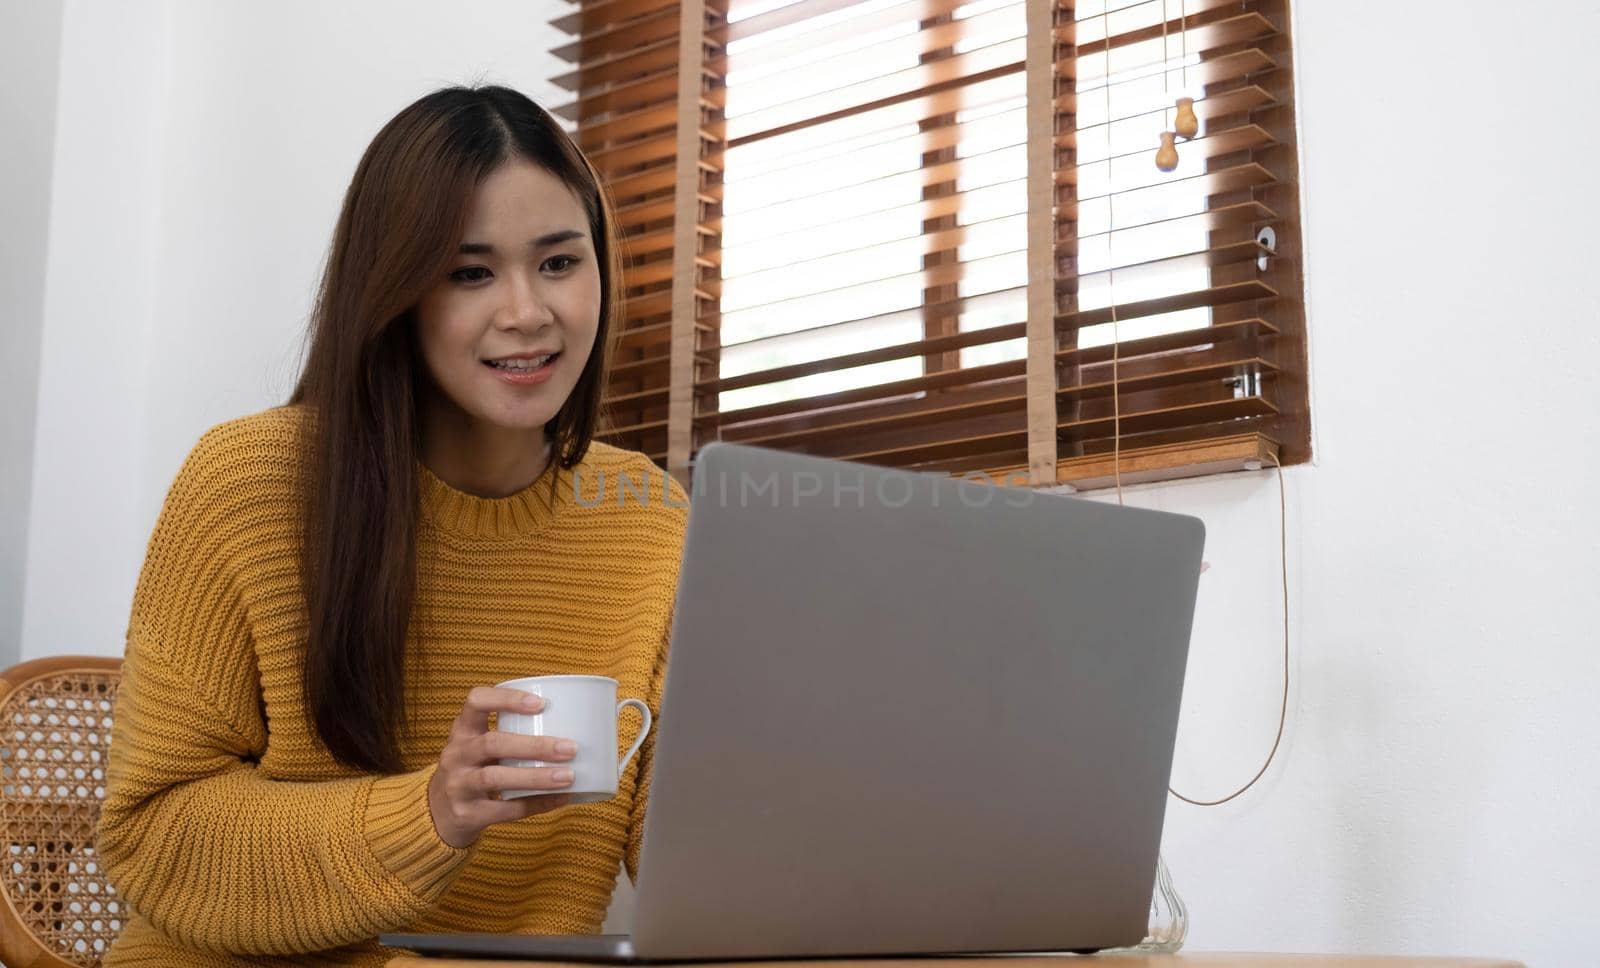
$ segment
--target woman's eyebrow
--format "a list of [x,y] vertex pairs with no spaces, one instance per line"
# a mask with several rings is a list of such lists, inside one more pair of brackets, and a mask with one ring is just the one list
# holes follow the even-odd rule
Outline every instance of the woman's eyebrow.
[[[529,241],[526,246],[530,251],[567,241],[584,238],[586,233],[571,229],[567,229],[546,234]],[[458,250],[460,254],[495,254],[495,248],[490,243],[472,242],[462,242]]]

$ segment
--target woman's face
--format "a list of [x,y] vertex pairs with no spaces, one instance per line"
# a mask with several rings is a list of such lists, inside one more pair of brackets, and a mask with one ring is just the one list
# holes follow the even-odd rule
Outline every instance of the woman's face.
[[[420,348],[435,391],[461,411],[476,432],[539,431],[560,409],[578,383],[596,339],[601,305],[601,278],[587,216],[577,196],[559,178],[527,160],[516,159],[497,168],[479,184],[471,200],[463,239],[445,274],[419,302],[416,312]],[[535,358],[514,361],[521,369],[498,368],[490,362],[530,356]]]

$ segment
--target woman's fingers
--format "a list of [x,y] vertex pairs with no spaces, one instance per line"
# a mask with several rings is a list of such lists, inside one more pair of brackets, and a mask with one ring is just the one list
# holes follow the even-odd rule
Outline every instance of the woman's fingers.
[[562,767],[526,768],[495,765],[486,765],[473,772],[469,781],[471,793],[485,797],[508,790],[560,790],[570,786],[573,781],[573,770]]
[[520,690],[497,687],[476,687],[468,693],[463,707],[452,728],[452,737],[459,736],[466,737],[485,733],[488,729],[488,718],[491,713],[538,713],[544,706],[542,697]]
[[500,731],[492,731],[476,737],[473,741],[477,762],[482,763],[500,759],[521,759],[547,761],[564,761],[572,759],[576,752],[576,746],[571,740],[550,736],[528,736]]
[[[536,713],[545,706],[541,697],[519,690],[496,687],[472,688],[452,727],[428,790],[429,809],[441,837],[454,846],[464,846],[476,840],[485,826],[522,819],[567,805],[571,798],[558,793],[501,800],[498,795],[505,790],[559,791],[571,785],[574,771],[560,764],[576,755],[573,742],[559,737],[532,736],[487,729],[490,714],[515,712]],[[535,767],[505,766],[500,760],[531,760],[555,765]]]

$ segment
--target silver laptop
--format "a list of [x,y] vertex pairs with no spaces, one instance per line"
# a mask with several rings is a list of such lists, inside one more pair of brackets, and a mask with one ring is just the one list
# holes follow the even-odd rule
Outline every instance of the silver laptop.
[[631,936],[385,935],[381,941],[427,954],[552,960],[659,961],[1035,951],[1084,951],[1136,944],[1146,933],[1204,538],[1203,523],[1192,517],[727,444],[703,449],[694,478]]

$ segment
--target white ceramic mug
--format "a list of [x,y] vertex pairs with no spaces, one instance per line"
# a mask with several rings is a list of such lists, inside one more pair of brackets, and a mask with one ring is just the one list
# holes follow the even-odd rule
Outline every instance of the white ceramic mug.
[[[648,705],[639,699],[617,700],[618,682],[612,678],[588,675],[549,675],[515,679],[498,684],[502,688],[518,689],[541,696],[546,704],[539,713],[497,713],[497,729],[528,736],[550,736],[572,740],[577,746],[575,758],[565,761],[502,759],[500,764],[513,767],[566,767],[574,770],[574,782],[561,790],[502,790],[501,799],[550,794],[567,794],[573,803],[592,803],[611,799],[617,794],[619,777],[642,744],[653,722]],[[618,717],[628,705],[638,709],[643,721],[636,740],[618,762],[611,759],[618,743]]]

